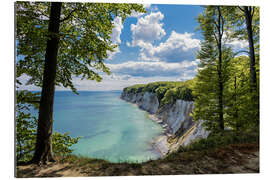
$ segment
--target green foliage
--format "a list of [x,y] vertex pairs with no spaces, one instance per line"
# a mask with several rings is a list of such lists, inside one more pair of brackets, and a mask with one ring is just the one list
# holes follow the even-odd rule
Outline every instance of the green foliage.
[[162,106],[166,104],[174,103],[177,99],[180,99],[188,101],[192,101],[195,99],[192,95],[192,89],[191,89],[193,86],[194,80],[187,80],[189,81],[181,82],[165,82],[167,81],[159,82],[155,82],[147,84],[138,84],[128,87],[124,88],[123,92],[128,93],[143,93],[148,92],[155,93],[161,105]]
[[[198,73],[196,77],[196,81],[193,87],[193,95],[195,97],[195,108],[193,111],[193,116],[195,120],[205,119],[204,124],[208,130],[215,132],[219,131],[218,125],[219,113],[220,109],[218,105],[219,101],[220,83],[223,83],[223,90],[222,95],[223,99],[223,113],[224,125],[234,130],[241,131],[258,126],[259,122],[259,111],[258,107],[259,101],[259,94],[253,94],[259,92],[250,92],[250,85],[249,57],[243,56],[235,57],[239,52],[232,52],[232,50],[225,45],[222,46],[222,50],[221,79],[218,75],[219,68],[218,65],[218,46],[216,36],[217,31],[214,29],[218,26],[214,21],[217,15],[213,10],[214,6],[207,6],[202,14],[198,15],[199,28],[202,32],[204,39],[201,44],[201,49],[198,53],[197,57],[200,61]],[[223,39],[224,42],[229,42],[236,39],[242,40],[247,39],[247,35],[245,27],[245,19],[244,14],[238,7],[220,6],[221,11],[223,15],[224,29],[224,34],[227,34]],[[254,24],[259,24],[259,9],[254,6],[254,14],[253,18]],[[259,50],[256,48],[256,58],[257,80],[259,83]],[[258,45],[259,27],[253,27],[255,43]]]
[[226,103],[227,108],[225,109],[226,117],[226,124],[232,128],[236,130],[240,130],[249,129],[253,127],[258,126],[259,110],[253,105],[259,102],[254,102],[251,97],[254,96],[251,94],[257,92],[250,92],[250,83],[249,58],[246,56],[240,56],[235,58],[230,61],[229,66],[230,77],[226,85],[226,99],[227,105]]
[[67,133],[62,134],[57,132],[54,132],[52,136],[52,142],[53,152],[57,155],[61,156],[65,156],[70,155],[73,151],[73,149],[71,149],[71,146],[79,141],[80,137],[74,138],[73,138]]
[[141,93],[142,91],[145,86],[145,84],[138,84],[128,87],[124,88],[123,91],[127,93]]
[[160,103],[164,97],[166,93],[171,87],[172,86],[161,86],[159,87],[155,90],[155,92],[157,97],[159,101]]
[[184,86],[178,86],[180,87],[175,87],[168,90],[166,92],[164,96],[161,101],[161,103],[162,105],[167,104],[169,104],[174,102],[178,99],[180,99],[188,101],[193,101],[192,90]]
[[[248,36],[246,28],[246,23],[244,13],[241,9],[243,9],[243,7],[231,6],[229,6],[225,9],[224,13],[225,17],[228,21],[228,24],[227,29],[231,30],[226,33],[226,34],[228,38],[236,38],[240,40],[248,40]],[[259,13],[260,15],[260,8],[255,6],[251,8],[254,10],[254,13],[252,17],[252,21],[253,39],[255,44],[256,52],[258,55],[259,53],[259,46],[260,20]]]
[[[62,3],[61,11],[60,28],[59,34],[49,34],[48,28],[50,9],[50,2],[15,2],[16,14],[16,53],[17,57],[16,66],[16,78],[26,74],[31,78],[27,83],[41,87],[43,79],[45,54],[48,38],[54,36],[59,37],[59,46],[57,56],[56,76],[55,85],[70,88],[73,92],[77,93],[76,89],[72,81],[72,77],[76,76],[85,79],[101,81],[102,79],[98,72],[103,72],[110,74],[109,68],[105,66],[104,61],[108,57],[109,53],[113,52],[117,46],[111,40],[112,29],[114,28],[113,20],[119,16],[124,23],[125,18],[133,12],[146,12],[142,5],[135,4],[103,3]],[[30,92],[17,92],[16,117],[16,132],[17,136],[16,143],[17,151],[16,155],[18,160],[25,161],[31,157],[34,148],[36,136],[36,126],[37,128],[36,117],[32,116],[28,108],[21,108],[34,104],[35,99],[28,101],[33,97]],[[72,138],[67,134],[54,133],[52,136],[53,151],[58,155],[66,155],[72,152],[71,146],[78,141],[78,138]],[[16,79],[17,86],[22,83]],[[37,106],[40,104],[35,102]]]
[[258,131],[254,130],[255,131],[251,131],[245,132],[246,131],[241,132],[237,131],[226,131],[218,133],[213,133],[208,136],[208,138],[204,139],[199,139],[185,147],[180,147],[178,151],[182,151],[180,152],[187,151],[196,151],[207,150],[207,149],[223,147],[230,144],[239,144],[244,143],[259,142],[259,135]]
[[28,160],[31,158],[31,154],[34,150],[35,141],[36,133],[37,118],[31,115],[30,110],[31,106],[35,107],[33,108],[38,108],[39,102],[38,104],[39,98],[39,93],[34,93],[27,91],[16,91],[16,159],[19,160]]
[[[110,73],[109,68],[105,66],[104,59],[108,58],[108,53],[115,51],[117,45],[112,43],[111,38],[112,29],[114,28],[113,22],[114,18],[121,17],[123,22],[126,17],[134,11],[141,12],[146,12],[142,5],[134,4],[108,3],[62,3],[60,30],[60,34],[54,35],[59,37],[60,41],[57,60],[57,64],[56,85],[71,88],[73,92],[77,92],[72,82],[72,76],[77,76],[85,79],[101,81],[102,79],[98,72]],[[16,74],[19,78],[22,74],[26,74],[31,77],[27,84],[33,84],[41,87],[43,74],[46,45],[48,38],[48,20],[50,9],[50,2],[15,2],[16,12],[16,55],[22,59],[17,60],[16,65]]]
[[229,73],[228,69],[229,65],[229,61],[233,58],[233,53],[231,49],[225,45],[222,39],[223,37],[223,33],[226,33],[228,22],[224,18],[224,12],[228,10],[228,8],[223,6],[206,6],[203,13],[198,16],[199,27],[202,32],[204,39],[201,44],[201,48],[198,53],[197,57],[200,61],[197,77],[196,83],[193,89],[193,95],[196,96],[195,103],[194,102],[195,107],[193,111],[193,116],[194,120],[198,120],[203,119],[207,130],[216,131],[223,130],[224,124],[224,120],[225,98],[226,95],[224,91],[225,85],[229,78]]
[[16,157],[17,161],[26,161],[31,159],[33,151],[34,151],[36,134],[36,127],[37,121],[36,117],[31,116],[31,114],[29,113],[25,113],[21,111],[20,112],[16,112]]
[[[29,91],[16,91],[16,157],[17,161],[30,161],[33,156],[36,141],[37,127],[37,118],[31,114],[30,109],[33,108],[38,108],[39,103],[39,93],[33,93]],[[62,134],[55,131],[52,136],[53,151],[56,155],[65,156],[71,154],[73,150],[71,148],[72,145],[78,142],[79,138],[73,138],[66,133]]]

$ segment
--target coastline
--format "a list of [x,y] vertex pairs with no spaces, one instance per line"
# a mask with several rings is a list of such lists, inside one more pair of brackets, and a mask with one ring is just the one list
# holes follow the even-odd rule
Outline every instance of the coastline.
[[165,156],[170,151],[169,146],[167,140],[171,135],[168,133],[167,124],[163,124],[163,123],[162,119],[158,118],[155,114],[151,114],[149,113],[148,117],[153,121],[159,124],[162,128],[162,134],[159,136],[153,139],[152,143],[152,147],[158,152],[160,153],[160,156],[161,158]]
[[167,155],[170,151],[169,145],[167,141],[168,138],[172,136],[172,134],[169,134],[167,129],[168,125],[163,123],[163,120],[157,117],[157,115],[155,114],[150,113],[144,109],[141,108],[137,103],[133,103],[129,101],[126,100],[120,96],[120,100],[121,99],[135,106],[141,110],[142,110],[148,113],[147,115],[149,119],[155,122],[161,126],[162,130],[161,135],[158,136],[151,140],[153,141],[149,142],[151,143],[153,150],[154,151],[160,154],[160,158],[162,158]]

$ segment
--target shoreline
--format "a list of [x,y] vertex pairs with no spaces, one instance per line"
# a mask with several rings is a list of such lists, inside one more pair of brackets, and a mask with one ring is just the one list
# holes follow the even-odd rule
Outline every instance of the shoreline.
[[147,115],[149,119],[155,122],[161,126],[162,130],[161,135],[158,136],[152,139],[151,144],[154,152],[155,151],[160,154],[160,158],[162,158],[167,155],[170,151],[169,145],[167,141],[168,137],[172,136],[172,135],[168,133],[168,128],[167,130],[168,125],[167,124],[163,124],[163,120],[159,118],[158,118],[156,114],[152,114],[147,111],[146,110],[141,108],[138,104],[134,103],[131,102],[126,100],[120,96],[120,99],[125,101],[135,106],[141,110],[142,110],[148,113]]
[[167,141],[168,138],[173,135],[168,133],[168,125],[163,123],[163,120],[157,117],[157,115],[149,113],[148,118],[157,123],[161,126],[162,130],[162,134],[161,135],[157,137],[152,140],[152,146],[155,150],[159,152],[161,158],[162,158],[167,155],[170,151],[169,145]]

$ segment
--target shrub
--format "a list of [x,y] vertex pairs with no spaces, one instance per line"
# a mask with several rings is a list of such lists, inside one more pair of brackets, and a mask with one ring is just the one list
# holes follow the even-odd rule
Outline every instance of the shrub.
[[180,149],[178,150],[182,152],[185,151],[192,151],[196,150],[197,151],[204,150],[212,148],[216,148],[224,146],[231,144],[245,143],[258,142],[259,142],[259,133],[255,131],[251,132],[245,132],[229,131],[225,131],[223,132],[217,133],[213,133],[209,135],[206,139],[200,139],[196,141],[185,147],[178,148]]
[[[27,91],[17,91],[16,94],[17,101],[16,104],[16,156],[17,162],[24,162],[28,161],[32,159],[36,141],[37,127],[37,118],[33,115],[32,115],[30,111],[30,107],[38,108],[39,95],[38,93],[34,93]],[[62,134],[57,132],[53,132],[52,138],[53,152],[57,155],[65,156],[71,154],[73,150],[71,148],[72,145],[78,142],[79,138],[73,138],[66,133]],[[33,107],[33,102],[35,104]]]

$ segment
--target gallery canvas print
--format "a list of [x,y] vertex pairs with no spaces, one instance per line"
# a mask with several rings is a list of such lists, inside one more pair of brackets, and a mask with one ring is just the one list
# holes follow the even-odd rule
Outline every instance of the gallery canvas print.
[[210,174],[226,174],[259,173],[259,125],[260,39],[259,35],[260,27],[259,6],[155,4],[82,2],[41,2],[17,1],[15,4],[15,99],[15,178],[38,177],[75,177],[120,176]]

